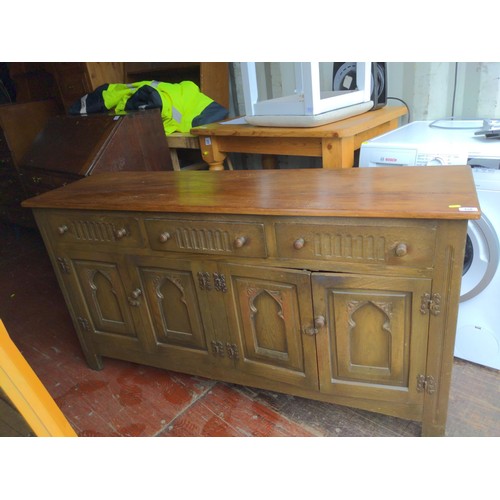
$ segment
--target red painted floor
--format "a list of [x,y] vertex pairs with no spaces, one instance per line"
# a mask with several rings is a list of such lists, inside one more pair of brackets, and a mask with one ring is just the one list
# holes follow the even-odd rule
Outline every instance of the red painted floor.
[[4,233],[1,257],[2,298],[0,308],[0,315],[10,335],[56,402],[79,436],[311,436],[310,431],[282,416],[277,412],[245,395],[229,385],[187,375],[110,359],[104,359],[104,369],[100,371],[91,370],[86,364],[52,269],[36,231],[19,228],[15,231],[0,225]]
[[[271,437],[346,436],[420,436],[420,423],[271,392],[247,388],[106,358],[103,370],[96,372],[87,366],[51,266],[37,231],[0,225],[1,246],[0,253],[0,315],[11,337],[46,387],[79,436],[155,436],[184,437],[267,436]],[[452,388],[447,434],[461,436],[500,436],[500,417],[498,383],[498,372],[475,367],[459,361],[455,367],[454,376],[471,379],[475,394],[468,393],[461,379],[457,379],[456,390]],[[478,395],[479,386],[494,387]],[[464,420],[463,415],[476,417]]]

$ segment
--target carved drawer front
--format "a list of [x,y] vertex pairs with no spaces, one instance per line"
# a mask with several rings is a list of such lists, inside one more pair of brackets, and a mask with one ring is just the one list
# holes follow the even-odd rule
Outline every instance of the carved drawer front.
[[109,245],[135,248],[143,246],[143,239],[141,233],[138,219],[131,217],[126,217],[99,215],[92,216],[85,214],[50,214],[48,226],[52,239],[56,244],[72,244],[79,243],[93,246],[98,245]]
[[146,230],[151,248],[162,251],[227,255],[247,257],[267,257],[267,251],[263,224],[254,223],[182,220],[154,219],[145,220]]
[[276,234],[279,257],[320,260],[339,261],[354,263],[382,264],[429,268],[433,266],[436,235],[436,227],[434,223],[423,221],[421,225],[409,226],[396,226],[379,227],[360,224],[361,225],[324,225],[281,223],[276,224]]

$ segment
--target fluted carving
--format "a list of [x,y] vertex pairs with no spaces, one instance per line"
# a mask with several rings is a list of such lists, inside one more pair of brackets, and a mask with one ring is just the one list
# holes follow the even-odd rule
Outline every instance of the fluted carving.
[[362,260],[385,261],[385,254],[386,240],[384,237],[364,234],[360,235],[341,233],[332,234],[330,233],[314,233],[314,253],[316,257],[325,258],[347,258],[355,260]]

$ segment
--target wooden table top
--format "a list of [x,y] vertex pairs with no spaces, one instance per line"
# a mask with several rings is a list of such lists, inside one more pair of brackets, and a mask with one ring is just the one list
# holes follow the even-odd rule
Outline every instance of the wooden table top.
[[399,167],[357,168],[341,170],[309,169],[265,170],[240,170],[213,172],[199,171],[102,173],[87,177],[79,181],[22,202],[24,207],[159,212],[304,216],[326,216],[453,219],[476,219],[480,217],[479,204],[470,166],[443,166],[439,167]]
[[197,127],[191,129],[191,134],[205,136],[244,136],[269,137],[349,137],[365,131],[378,125],[398,118],[407,114],[407,109],[403,106],[386,106],[377,110],[371,111],[342,120],[315,127],[273,127],[253,126],[249,124],[226,124],[218,122]]

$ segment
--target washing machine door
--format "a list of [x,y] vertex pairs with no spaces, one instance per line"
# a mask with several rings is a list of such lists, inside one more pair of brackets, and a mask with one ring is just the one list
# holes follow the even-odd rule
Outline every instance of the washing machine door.
[[460,302],[463,302],[474,297],[486,288],[493,278],[497,269],[499,261],[499,243],[497,235],[491,223],[484,213],[479,220],[475,220],[469,221],[468,226],[461,290]]

